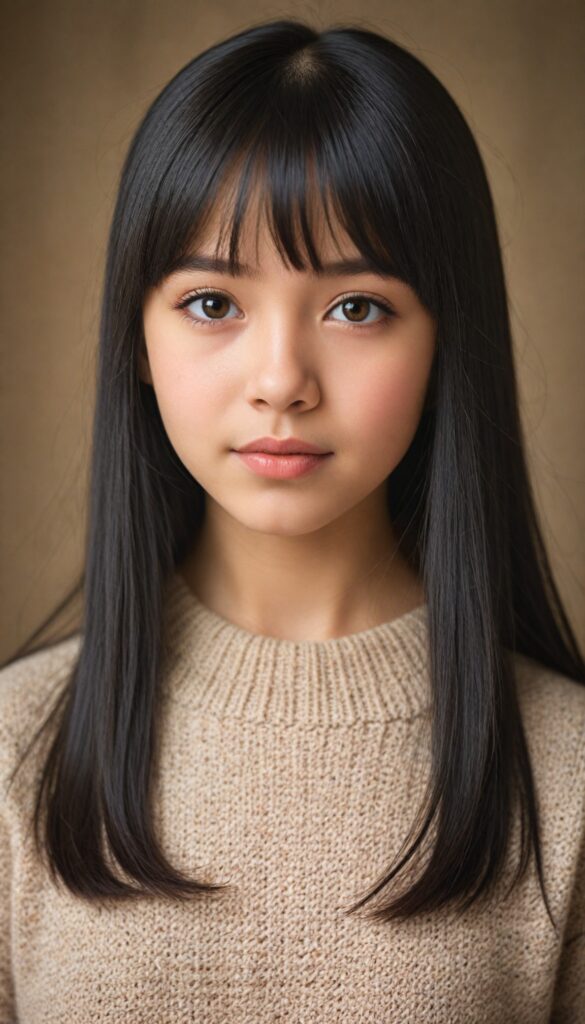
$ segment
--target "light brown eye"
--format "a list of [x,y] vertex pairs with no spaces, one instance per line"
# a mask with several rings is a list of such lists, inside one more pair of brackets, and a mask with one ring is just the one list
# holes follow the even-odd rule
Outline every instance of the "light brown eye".
[[225,296],[217,294],[215,295],[206,295],[200,299],[201,303],[201,307],[206,316],[210,316],[221,319],[222,314],[226,312],[226,307],[229,308],[230,302]]
[[357,322],[361,322],[362,318],[356,314],[356,306],[359,313],[359,307],[362,307],[362,311],[368,305],[372,305],[367,300],[355,299],[346,299],[342,304],[344,313],[352,319],[356,318]]
[[229,297],[223,292],[211,289],[200,289],[193,291],[182,300],[176,308],[182,310],[200,303],[200,310],[194,312],[186,311],[183,318],[192,326],[207,326],[236,318],[224,315],[231,305],[235,305]]
[[[365,295],[358,294],[347,296],[340,301],[334,309],[342,308],[343,319],[334,318],[337,322],[344,323],[350,326],[355,325],[368,327],[378,326],[387,322],[396,316],[394,310],[387,304],[379,300],[375,300]],[[368,306],[370,311],[377,311],[383,315],[373,319],[369,317]]]

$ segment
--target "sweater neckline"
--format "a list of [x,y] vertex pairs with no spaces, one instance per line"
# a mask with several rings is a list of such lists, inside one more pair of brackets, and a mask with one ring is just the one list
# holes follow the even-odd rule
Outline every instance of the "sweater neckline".
[[414,718],[427,710],[430,704],[427,602],[393,619],[358,632],[321,640],[293,640],[253,633],[209,609],[190,588],[181,573],[175,569],[168,582],[166,597],[166,694],[171,700],[219,718],[287,724],[338,725]]

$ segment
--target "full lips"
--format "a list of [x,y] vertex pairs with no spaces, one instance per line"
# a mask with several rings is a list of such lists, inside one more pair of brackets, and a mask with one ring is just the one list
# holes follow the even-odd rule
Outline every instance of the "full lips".
[[253,472],[257,475],[274,479],[291,479],[306,475],[325,463],[333,453],[317,454],[300,454],[302,453],[279,455],[262,452],[235,452],[239,459]]

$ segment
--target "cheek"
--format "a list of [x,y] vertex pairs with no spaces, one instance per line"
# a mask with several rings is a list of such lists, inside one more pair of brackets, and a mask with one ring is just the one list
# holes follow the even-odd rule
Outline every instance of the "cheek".
[[157,402],[165,429],[173,446],[180,457],[188,460],[189,454],[194,455],[199,447],[202,455],[209,450],[209,438],[210,424],[221,423],[226,399],[221,379],[216,376],[207,376],[194,366],[186,367],[184,362],[170,358],[151,359],[151,369]]
[[367,445],[374,459],[377,451],[382,458],[401,458],[409,446],[418,426],[424,400],[426,381],[425,371],[410,360],[396,361],[389,365],[378,367],[365,377],[361,376],[357,385],[353,384],[351,405],[344,420],[351,435],[362,444]]

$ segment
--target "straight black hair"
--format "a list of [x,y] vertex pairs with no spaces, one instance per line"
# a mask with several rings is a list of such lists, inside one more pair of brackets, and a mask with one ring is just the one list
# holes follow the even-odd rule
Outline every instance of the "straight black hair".
[[[145,295],[186,257],[228,180],[239,185],[227,223],[230,268],[234,268],[250,184],[262,181],[270,231],[283,261],[298,269],[320,269],[307,197],[317,195],[333,237],[332,212],[376,273],[398,275],[437,319],[437,342],[427,401],[411,447],[388,479],[388,509],[404,552],[423,580],[428,608],[431,685],[431,777],[416,824],[421,826],[404,856],[347,912],[352,913],[385,888],[433,835],[425,868],[406,890],[374,908],[372,918],[407,918],[451,905],[459,913],[491,894],[503,871],[517,806],[521,823],[521,850],[511,888],[523,877],[534,851],[542,895],[553,925],[542,872],[538,806],[517,691],[513,658],[519,653],[584,684],[585,665],[553,578],[531,490],[521,426],[505,282],[493,201],[479,150],[463,115],[446,89],[420,60],[392,40],[358,25],[317,30],[298,20],[259,23],[207,49],[181,69],[155,99],[138,127],[124,162],[109,236],[101,317],[84,570],[69,599],[82,593],[83,615],[79,652],[50,713],[30,742],[13,775],[44,728],[59,714],[36,794],[34,829],[38,851],[71,891],[88,899],[137,897],[145,892],[172,899],[198,897],[227,888],[184,876],[168,862],[154,832],[151,803],[156,756],[159,683],[165,664],[165,586],[186,555],[203,519],[205,493],[174,452],[161,421],[153,389],[138,377],[138,353],[144,350],[142,311]],[[21,658],[61,605],[11,658]],[[111,853],[127,878],[112,873]]]

